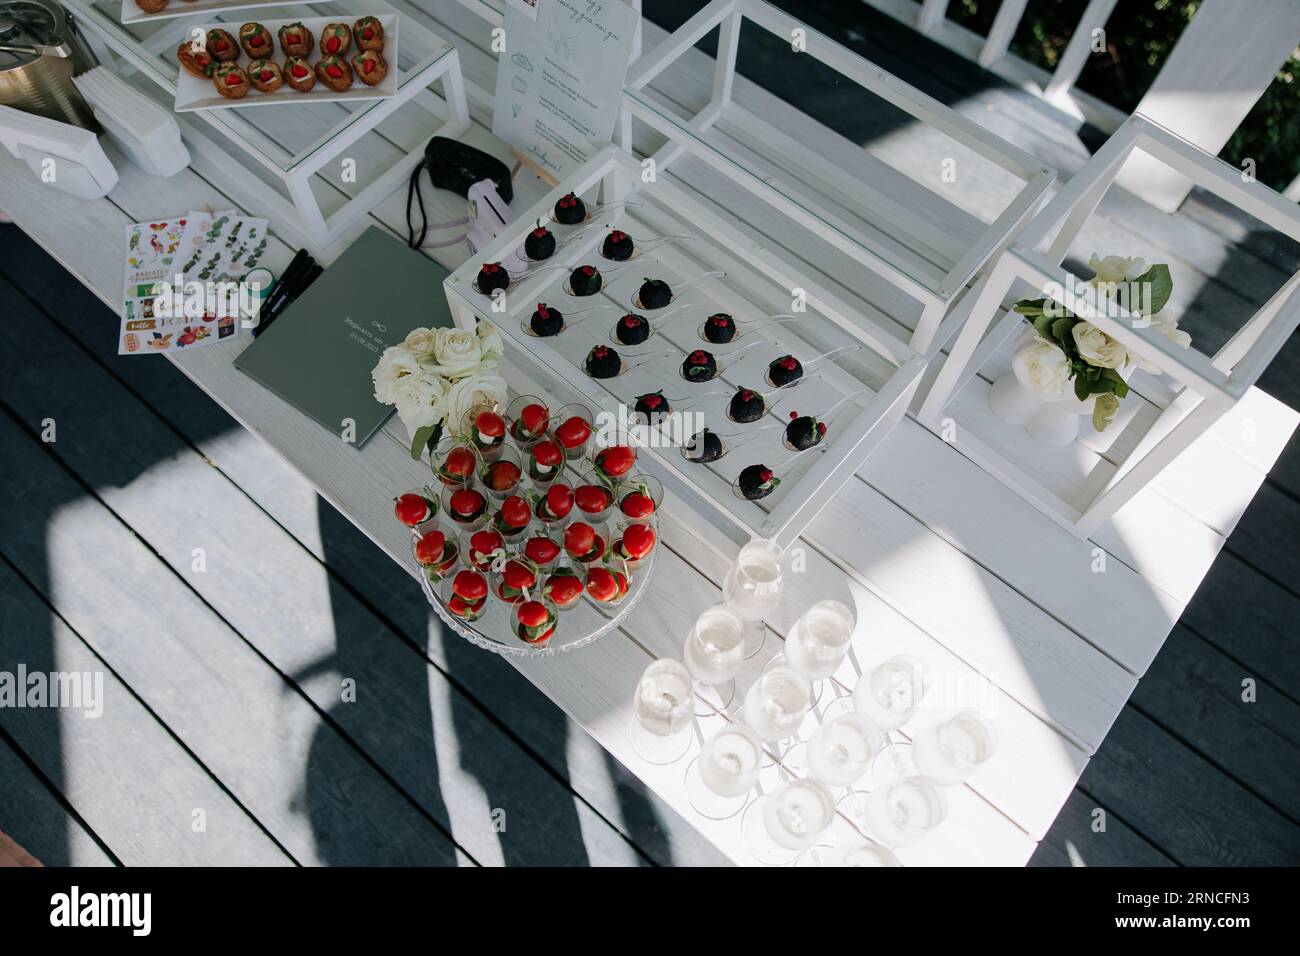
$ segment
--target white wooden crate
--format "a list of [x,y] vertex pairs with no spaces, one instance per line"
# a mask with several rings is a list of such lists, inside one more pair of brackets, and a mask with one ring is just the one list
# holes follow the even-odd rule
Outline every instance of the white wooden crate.
[[[1276,193],[1145,118],[1133,115],[1024,229],[1019,242],[1001,254],[953,315],[965,323],[921,404],[918,418],[1039,508],[1083,538],[1091,535],[1243,398],[1300,322],[1300,272],[1293,276],[1213,355],[1179,346],[1120,306],[1098,309],[1096,297],[1076,295],[1078,282],[1061,265],[1071,244],[1133,152],[1142,152],[1296,242],[1300,242],[1300,210]],[[1103,437],[1086,432],[1071,446],[1055,448],[1037,444],[1019,428],[996,419],[988,405],[988,379],[1005,370],[1011,342],[1026,328],[1023,317],[1008,308],[1028,286],[1034,296],[1047,296],[1088,320],[1129,349],[1152,359],[1165,374],[1134,372],[1119,414]],[[1142,255],[1143,249],[1109,250],[1124,255]]]
[[[810,238],[849,258],[892,287],[916,307],[916,315],[892,316],[911,330],[910,344],[922,354],[950,339],[959,323],[944,323],[962,290],[990,259],[1014,237],[1038,205],[1056,173],[1040,161],[763,0],[714,0],[634,65],[626,82],[619,138],[628,149],[635,117],[670,140],[653,158],[661,170],[688,151],[808,231]],[[942,150],[920,182],[871,158],[862,150],[830,148],[840,138],[821,125],[817,136],[783,129],[733,99],[737,53],[743,23],[753,23],[789,46],[793,56],[813,57],[843,77],[947,138],[952,147],[950,162],[992,162],[1018,184],[1002,212],[987,225],[926,186],[943,177]],[[713,29],[720,28],[711,99],[692,112],[652,92],[649,86]],[[779,167],[759,159],[761,154],[788,156],[788,166]],[[882,174],[893,181],[888,189],[880,188]]]
[[[409,101],[429,114],[428,135],[460,136],[470,125],[457,49],[426,27],[403,18],[398,59],[388,66],[397,77],[397,93],[384,99],[329,105],[304,99],[267,112],[240,106],[176,116],[188,141],[209,170],[217,170],[246,202],[276,220],[277,227],[306,243],[324,245],[335,241],[405,181],[423,157],[423,144],[407,151],[400,160],[374,172],[359,164],[350,174],[365,187],[327,215],[311,181],[318,174],[344,175],[344,162],[359,141]],[[225,9],[162,21],[118,22],[122,0],[65,0],[89,33],[98,54],[111,53],[114,69],[122,73],[139,72],[174,99],[180,70],[174,52],[194,27],[211,19],[226,21],[235,30],[242,21],[327,17],[349,23],[366,14],[397,19],[396,11],[381,0],[332,0],[309,7],[291,3],[250,11]],[[438,82],[443,95],[435,98],[428,88]],[[228,169],[233,158],[239,170]]]
[[[823,451],[801,453],[770,497],[751,502],[733,494],[731,486],[741,467],[761,463],[780,471],[790,459],[776,459],[779,438],[734,450],[710,466],[686,461],[677,445],[640,451],[667,486],[704,505],[702,512],[720,517],[735,541],[756,535],[791,542],[900,420],[924,368],[924,360],[889,331],[876,329],[762,247],[667,181],[642,182],[642,165],[615,146],[607,146],[515,222],[514,226],[447,278],[446,291],[457,323],[471,328],[477,316],[496,323],[520,353],[543,367],[561,370],[573,394],[546,396],[556,406],[579,396],[595,410],[617,416],[622,405],[629,415],[634,395],[663,388],[671,397],[757,384],[766,362],[790,352],[804,361],[848,343],[856,351],[822,365],[804,381],[771,397],[765,422],[775,424],[797,398],[802,414],[818,414],[842,398],[851,398],[831,424]],[[691,316],[665,320],[664,329],[626,358],[663,352],[664,358],[614,379],[595,380],[582,371],[582,360],[593,345],[612,345],[609,333],[619,316],[633,310],[630,301],[644,277],[664,278],[673,285],[722,266],[726,277],[688,288],[681,295]],[[606,204],[595,226],[576,236],[551,222],[561,245],[551,260],[521,276],[499,303],[477,291],[475,280],[482,262],[509,261],[537,220],[548,221],[555,202],[569,191],[583,197],[589,207]],[[706,346],[694,332],[705,317],[722,310],[743,319],[772,314],[794,287],[806,291],[807,310],[793,323],[752,330],[745,337],[756,344],[730,367],[726,355],[742,346]],[[597,254],[608,224],[634,236],[688,234],[692,239],[657,247],[618,271]],[[551,338],[524,334],[522,325],[541,301],[567,312],[596,308],[603,312]],[[674,371],[691,349],[714,349],[722,372],[712,383],[691,385]],[[584,263],[603,265],[607,283],[599,296],[577,299],[561,291],[569,270]],[[729,399],[719,396],[697,405],[714,431],[758,428],[728,424],[720,413]]]

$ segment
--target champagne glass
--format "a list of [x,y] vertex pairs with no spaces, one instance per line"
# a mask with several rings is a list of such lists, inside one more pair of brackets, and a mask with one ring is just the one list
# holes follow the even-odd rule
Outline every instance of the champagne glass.
[[742,818],[742,833],[751,851],[760,862],[770,865],[782,865],[792,862],[800,853],[813,845],[819,835],[829,827],[835,816],[834,800],[824,785],[812,779],[793,779],[784,783],[771,793],[747,807]]
[[811,689],[806,679],[790,667],[778,656],[771,661],[747,691],[743,706],[743,719],[764,741],[777,742],[786,740],[797,733],[811,705]]
[[863,823],[871,835],[880,843],[891,848],[909,845],[915,843],[940,824],[947,815],[947,803],[942,791],[933,780],[921,775],[913,775],[881,787],[871,793],[865,802]]
[[727,819],[740,812],[748,801],[748,795],[758,781],[763,756],[762,743],[753,730],[743,724],[730,723],[707,741],[698,757],[691,762],[686,771],[685,784],[689,802],[701,815],[714,820]]
[[873,842],[868,841],[863,843],[849,844],[838,847],[831,853],[830,857],[824,865],[834,867],[899,867],[903,865],[889,848]]
[[783,589],[783,550],[773,541],[765,539],[754,539],[742,547],[724,580],[723,587],[724,600],[747,624],[744,646],[744,659],[753,658],[763,646],[766,634],[765,620],[779,605]]
[[884,747],[885,735],[872,721],[860,714],[849,712],[840,715],[820,725],[807,743],[804,753],[810,775],[831,788],[848,788],[858,781],[867,771],[871,763]]
[[696,716],[710,716],[715,710],[724,710],[732,702],[735,692],[735,675],[743,662],[742,651],[744,621],[727,605],[719,605],[705,610],[699,616],[685,642],[683,656],[685,665],[696,681],[705,687],[702,694],[715,706],[710,706],[702,700],[697,707]]
[[814,690],[814,703],[820,699],[824,680],[834,674],[849,651],[856,624],[855,615],[851,609],[839,601],[824,600],[817,603],[798,619],[787,637],[784,652],[789,664],[812,682]]
[[658,659],[649,665],[639,680],[634,694],[631,736],[634,748],[643,759],[658,765],[671,764],[686,754],[691,742],[691,723],[693,704],[691,676],[683,664],[672,659]]
[[911,756],[917,770],[941,785],[948,786],[960,784],[970,777],[979,767],[993,756],[997,742],[993,727],[974,712],[963,712],[942,723],[923,729],[913,737]]
[[911,718],[925,694],[925,676],[919,661],[909,656],[901,655],[885,661],[859,680],[853,692],[854,709],[869,718],[886,731],[899,729]]

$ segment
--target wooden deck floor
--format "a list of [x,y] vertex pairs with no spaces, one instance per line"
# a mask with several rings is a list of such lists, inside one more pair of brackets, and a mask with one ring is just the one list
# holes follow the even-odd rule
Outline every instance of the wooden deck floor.
[[[0,360],[0,668],[105,670],[106,717],[98,721],[55,710],[0,710],[0,826],[48,863],[186,863],[693,864],[718,862],[713,851],[503,661],[441,635],[408,578],[255,437],[238,426],[167,362],[111,355],[116,318],[13,227],[0,227],[0,305],[17,335]],[[1045,865],[1296,863],[1300,858],[1299,666],[1288,644],[1300,606],[1300,443],[1293,441],[1088,769],[1033,862]],[[863,7],[801,2],[798,12],[810,22],[1070,173],[1086,156],[1086,140],[1043,106]],[[1280,275],[1289,251],[1249,243],[1239,255],[1223,254],[1238,225],[1195,196],[1180,217],[1165,219],[1122,199],[1103,208],[1108,222],[1166,247],[1210,328],[1251,299],[1250,276]],[[1262,383],[1271,393],[1300,408],[1300,342],[1293,341]],[[880,120],[853,111],[851,135],[863,142],[884,135]],[[651,0],[648,14],[669,27],[689,5]],[[1257,680],[1257,702],[1241,702],[1241,682]],[[356,702],[343,701],[342,681],[355,680]],[[1097,808],[1106,810],[1106,832],[1092,830]],[[46,418],[55,422],[55,441],[41,441]],[[505,830],[494,827],[495,808],[505,808]]]

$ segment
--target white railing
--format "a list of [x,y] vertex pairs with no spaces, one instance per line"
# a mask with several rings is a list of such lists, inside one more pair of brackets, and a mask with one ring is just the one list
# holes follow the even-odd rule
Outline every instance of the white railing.
[[949,0],[862,0],[867,4],[914,28],[944,46],[972,60],[1011,83],[1036,93],[1076,118],[1083,119],[1106,132],[1114,132],[1128,115],[1119,109],[1077,89],[1075,85],[1087,61],[1095,31],[1103,28],[1118,0],[1091,0],[1082,15],[1054,71],[1049,72],[1009,52],[1009,44],[1026,10],[1028,0],[1002,0],[987,37],[981,37],[946,17]]

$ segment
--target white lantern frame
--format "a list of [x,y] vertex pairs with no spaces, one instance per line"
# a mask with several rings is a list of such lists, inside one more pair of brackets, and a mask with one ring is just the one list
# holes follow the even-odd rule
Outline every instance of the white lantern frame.
[[[643,121],[670,140],[655,158],[661,170],[686,150],[918,303],[922,311],[908,343],[921,354],[947,342],[961,323],[951,320],[955,301],[998,250],[1012,240],[1039,205],[1056,173],[1037,159],[764,0],[714,0],[633,65],[625,84],[619,143],[631,152],[631,117]],[[830,208],[786,191],[771,178],[754,171],[710,140],[709,134],[732,100],[740,35],[744,19],[788,42],[796,31],[805,39],[804,55],[811,56],[859,86],[1022,180],[1025,184],[974,243],[943,264],[927,261],[901,247],[872,237]],[[721,28],[711,100],[690,117],[648,93],[648,85],[715,28]],[[815,149],[753,114],[745,114],[746,132],[760,141],[778,144],[782,154],[825,178],[847,196],[862,192],[866,185],[819,155]],[[891,236],[890,230],[915,239],[927,226],[906,204],[883,195],[872,198],[876,213],[872,224]]]
[[[1019,242],[1000,255],[954,315],[965,322],[917,412],[918,419],[1044,512],[1083,538],[1091,535],[1239,401],[1254,384],[1300,323],[1300,271],[1295,274],[1213,355],[1176,345],[1148,322],[1113,303],[1102,302],[1090,288],[1076,289],[1062,263],[1070,246],[1132,153],[1139,150],[1292,240],[1300,243],[1300,209],[1273,191],[1142,116],[1134,114],[1024,228]],[[1069,501],[1023,466],[1023,459],[979,436],[978,430],[948,410],[960,391],[977,380],[978,371],[1025,327],[1023,317],[1009,310],[1008,296],[1020,279],[1090,322],[1131,350],[1150,357],[1176,385],[1138,371],[1130,384],[1158,409],[1158,414],[1104,481],[1089,483],[1087,501]]]

